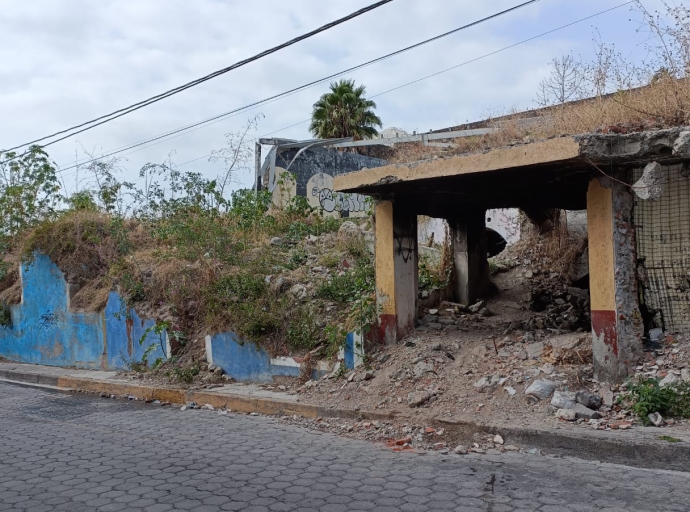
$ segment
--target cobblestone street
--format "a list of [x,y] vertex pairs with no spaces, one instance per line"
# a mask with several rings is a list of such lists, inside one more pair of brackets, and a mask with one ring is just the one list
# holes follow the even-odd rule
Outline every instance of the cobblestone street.
[[83,396],[73,396],[0,383],[0,510],[47,511],[147,511],[190,510],[208,512],[224,510],[261,511],[315,510],[325,511],[375,510],[380,511],[412,511],[443,510],[507,512],[512,511],[687,511],[690,500],[690,474],[645,470],[588,462],[512,453],[496,456],[395,453],[387,448],[285,425],[279,419],[162,407]]

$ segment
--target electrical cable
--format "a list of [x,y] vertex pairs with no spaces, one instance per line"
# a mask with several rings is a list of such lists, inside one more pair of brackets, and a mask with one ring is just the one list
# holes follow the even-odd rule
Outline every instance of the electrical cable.
[[200,84],[267,56],[346,22],[389,3],[395,0],[381,0],[375,3],[300,36],[241,61],[165,92],[91,120],[58,132],[13,147],[4,151],[11,151],[82,128],[82,129],[58,139],[42,145],[43,148],[67,138],[118,118],[190,88]]
[[258,101],[178,129],[122,148],[99,156],[99,157],[81,162],[62,170],[69,170],[77,166],[86,164],[101,158],[106,158],[155,141],[220,119],[284,97],[314,86],[340,76],[369,66],[443,38],[506,14],[541,0],[530,0],[528,1],[457,28],[382,56],[303,85]]

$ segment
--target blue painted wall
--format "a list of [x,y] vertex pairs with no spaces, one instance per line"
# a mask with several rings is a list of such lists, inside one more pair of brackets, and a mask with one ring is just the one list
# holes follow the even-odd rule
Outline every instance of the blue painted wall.
[[271,364],[271,359],[268,353],[258,348],[253,342],[240,342],[234,333],[221,333],[211,337],[212,362],[221,367],[225,373],[240,382],[272,382],[274,376],[289,376],[298,377],[300,372],[299,367],[276,366]]
[[30,363],[59,366],[74,366],[82,368],[102,368],[104,363],[104,342],[102,326],[102,315],[96,314],[70,313],[68,305],[67,286],[61,271],[46,256],[37,254],[31,265],[21,267],[23,290],[23,299],[21,304],[10,307],[13,328],[0,327],[0,356],[12,360]]
[[140,346],[139,341],[148,327],[155,325],[154,320],[142,320],[134,310],[125,307],[117,293],[111,292],[105,311],[101,313],[76,313],[69,310],[68,288],[62,272],[46,255],[36,254],[33,261],[21,267],[23,298],[21,304],[10,306],[12,328],[0,327],[0,356],[13,361],[54,366],[65,366],[92,369],[125,369],[128,362],[141,360],[147,347],[155,343],[156,347],[149,355],[148,359],[152,364],[158,358],[166,358],[157,335],[150,333]]
[[[141,362],[146,350],[150,347],[154,347],[147,357],[150,367],[158,359],[166,360],[166,351],[165,333],[162,337],[152,332],[145,331],[156,324],[152,319],[147,320],[141,319],[133,308],[127,308],[117,292],[111,292],[104,312],[105,318],[107,367],[113,369],[125,369],[129,362]],[[146,338],[141,339],[146,333]]]
[[[148,347],[154,347],[148,356],[149,366],[159,358],[166,359],[166,342],[150,331],[143,342],[139,343],[147,329],[155,324],[154,320],[143,319],[131,308],[127,308],[116,291],[110,293],[105,310],[100,313],[77,313],[69,311],[68,287],[63,274],[46,255],[36,254],[34,260],[21,268],[23,295],[22,304],[10,306],[12,327],[0,327],[0,356],[13,361],[36,364],[94,369],[126,369],[131,362],[140,362]],[[299,376],[299,367],[273,364],[268,353],[249,342],[242,342],[232,333],[222,333],[211,337],[209,349],[214,363],[220,366],[233,379],[244,382],[271,382],[274,376]],[[345,363],[348,368],[354,367],[353,340],[349,334],[345,350]],[[312,377],[318,379],[319,372],[314,370]]]

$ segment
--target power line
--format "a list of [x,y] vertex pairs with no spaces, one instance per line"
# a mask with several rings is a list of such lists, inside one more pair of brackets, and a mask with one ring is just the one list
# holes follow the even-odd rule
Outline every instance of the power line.
[[45,147],[123,116],[174,95],[226,73],[267,56],[337,26],[389,3],[394,0],[381,0],[375,3],[291,40],[264,51],[252,57],[243,60],[224,68],[155,96],[146,99],[97,118],[60,131],[11,148],[5,151],[10,151],[70,132],[74,130],[79,130],[41,146]]
[[486,22],[537,2],[540,0],[530,0],[515,6],[430,38],[350,68],[264,99],[187,126],[178,129],[122,148],[83,162],[73,165],[62,170],[69,170],[77,166],[86,164],[101,158],[106,158],[167,137],[194,128],[201,126],[220,119],[284,97],[314,86],[340,76],[363,68],[388,59],[467,29]]
[[[634,0],[632,0],[611,8],[607,9],[539,34],[502,48],[437,72],[375,94],[370,98],[376,98],[422,81],[489,57],[516,47],[526,43],[594,18],[633,3]],[[310,118],[265,134],[258,138],[266,137],[293,127],[309,122]],[[210,153],[176,165],[180,167],[195,162],[204,158],[210,157],[214,153]],[[63,170],[69,170],[81,165],[112,155],[108,154],[85,162],[74,165]],[[259,140],[256,137],[254,141]],[[67,173],[70,175],[75,173]]]
[[[599,16],[633,3],[636,0],[631,0],[622,4],[599,12],[558,27],[529,38],[525,39],[513,44],[483,55],[434,73],[381,92],[374,94],[369,98],[375,98],[415,84],[425,80],[442,74],[489,57],[532,41]],[[265,137],[308,122],[311,120],[307,119],[279,129],[266,134],[260,137]]]

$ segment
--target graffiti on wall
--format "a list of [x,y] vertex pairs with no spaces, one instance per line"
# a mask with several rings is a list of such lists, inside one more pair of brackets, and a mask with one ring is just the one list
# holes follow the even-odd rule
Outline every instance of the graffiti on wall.
[[333,177],[323,173],[318,173],[311,177],[307,184],[307,190],[308,200],[311,206],[323,209],[324,213],[345,217],[360,216],[364,216],[368,208],[368,202],[365,196],[358,194],[348,194],[333,191]]

